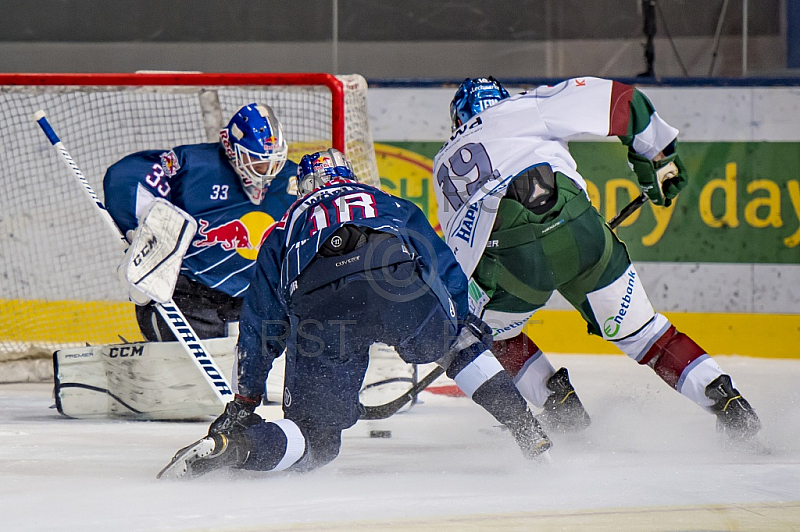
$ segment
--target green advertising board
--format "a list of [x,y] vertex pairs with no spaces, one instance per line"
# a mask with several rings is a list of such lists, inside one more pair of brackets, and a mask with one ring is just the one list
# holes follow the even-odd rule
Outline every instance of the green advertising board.
[[[689,172],[690,182],[671,208],[660,208],[648,204],[628,219],[617,231],[635,261],[673,262],[763,263],[800,264],[800,142],[684,142],[679,145],[679,152]],[[572,142],[570,147],[579,169],[588,182],[588,192],[594,205],[609,219],[639,193],[635,177],[628,167],[623,144],[613,142]],[[442,144],[431,142],[398,142],[379,144],[376,148],[383,186],[387,191],[412,200],[435,222],[436,202],[430,179],[432,159]]]

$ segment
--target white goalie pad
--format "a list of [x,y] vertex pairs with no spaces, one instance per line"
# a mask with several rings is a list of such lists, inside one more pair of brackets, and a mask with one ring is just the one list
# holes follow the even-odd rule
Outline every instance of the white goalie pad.
[[[218,415],[224,410],[215,393],[179,342],[144,342],[57,350],[53,355],[54,362],[55,398],[58,411],[68,417],[84,419],[110,418],[138,420],[195,420]],[[207,351],[224,372],[232,372],[235,360],[234,350],[237,336],[202,340]],[[274,361],[267,382],[268,400],[280,403],[283,394],[284,356]]]
[[[71,418],[88,419],[168,420],[172,421],[197,420],[218,416],[224,410],[214,391],[178,342],[143,342],[98,346],[91,346],[59,350],[53,354],[56,407],[61,414]],[[384,344],[374,344],[370,351],[370,363],[359,399],[366,405],[379,405],[395,399],[410,389],[413,375],[413,366],[402,361],[394,349]],[[218,366],[224,371],[232,371],[235,365],[235,348],[237,336],[203,340],[203,344]],[[282,404],[285,355],[274,360],[266,382],[268,403]]]
[[[65,349],[54,352],[55,401],[59,412],[66,416],[76,418],[122,418],[142,420],[188,420],[220,415],[223,407],[214,391],[179,342],[135,343]],[[233,368],[236,337],[203,340],[205,347],[219,367],[228,372]]]
[[[120,268],[125,280],[136,289],[158,303],[165,303],[171,300],[180,270],[182,260],[196,233],[197,224],[193,217],[165,200],[159,198],[153,201],[134,234],[131,245]],[[137,297],[131,296],[137,302]]]

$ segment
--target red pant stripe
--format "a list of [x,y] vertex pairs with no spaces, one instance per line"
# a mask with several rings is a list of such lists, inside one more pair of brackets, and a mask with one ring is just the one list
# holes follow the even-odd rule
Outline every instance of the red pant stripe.
[[707,353],[699,345],[686,335],[677,331],[673,325],[656,341],[639,363],[650,365],[656,373],[660,377],[671,386],[675,388],[683,372],[692,362]]
[[537,354],[540,350],[532,340],[523,333],[511,339],[494,341],[492,350],[496,358],[511,377],[514,378],[530,358]]

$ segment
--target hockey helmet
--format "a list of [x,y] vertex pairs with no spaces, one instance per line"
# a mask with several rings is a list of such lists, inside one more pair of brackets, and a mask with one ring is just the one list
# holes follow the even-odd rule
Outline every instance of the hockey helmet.
[[497,80],[491,77],[485,78],[465,79],[458,88],[450,105],[450,112],[453,131],[459,127],[475,115],[487,108],[510,96],[508,92]]
[[227,125],[220,132],[220,141],[228,159],[241,180],[243,188],[252,203],[259,205],[264,197],[264,192],[269,183],[282,169],[287,159],[288,147],[280,123],[270,106],[256,103],[251,103],[239,109]]
[[303,156],[298,166],[297,173],[298,196],[304,196],[335,178],[341,178],[353,180],[357,180],[351,164],[339,150],[332,148],[327,150]]

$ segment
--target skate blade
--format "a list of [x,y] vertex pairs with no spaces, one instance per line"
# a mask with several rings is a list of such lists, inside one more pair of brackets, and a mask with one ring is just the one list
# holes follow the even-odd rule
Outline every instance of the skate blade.
[[772,449],[763,442],[759,437],[755,436],[750,438],[733,441],[729,439],[723,444],[730,452],[757,455],[769,455],[773,454]]
[[554,463],[551,455],[549,449],[548,449],[534,457],[533,460],[534,463],[539,464],[548,465]]
[[213,438],[205,437],[179,450],[167,466],[162,469],[156,476],[157,479],[174,479],[192,478],[191,471],[191,464],[198,459],[210,455],[214,451],[215,445]]

